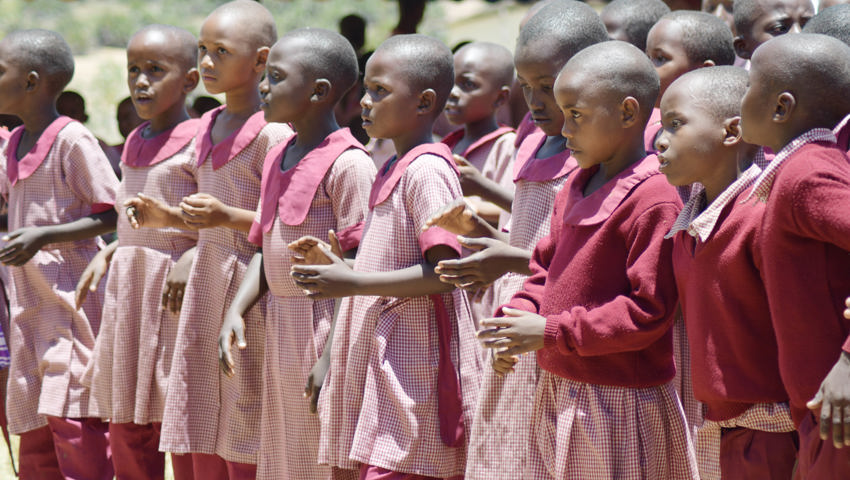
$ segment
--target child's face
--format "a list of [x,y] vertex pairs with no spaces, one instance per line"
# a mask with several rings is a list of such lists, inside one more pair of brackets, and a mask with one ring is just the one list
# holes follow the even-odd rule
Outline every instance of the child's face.
[[420,92],[415,91],[405,79],[405,74],[402,70],[395,56],[390,52],[378,50],[368,61],[365,68],[364,79],[365,93],[360,102],[362,110],[361,115],[364,129],[371,138],[393,139],[403,135],[413,130],[413,121],[418,115],[418,107],[420,103]]
[[265,79],[261,82],[259,87],[262,101],[261,105],[267,121],[285,123],[299,120],[310,105],[311,96],[314,90],[314,83],[302,66],[304,62],[309,61],[303,53],[305,48],[310,48],[302,39],[284,38],[277,43],[270,52],[267,64]]
[[670,185],[683,186],[698,182],[703,182],[712,177],[723,147],[725,128],[722,122],[704,108],[703,104],[693,98],[695,92],[705,91],[699,87],[700,79],[690,79],[676,82],[664,94],[661,103],[662,121],[663,129],[656,143],[659,150],[658,157],[660,164],[659,170],[666,176]]
[[500,104],[499,98],[503,85],[498,84],[488,70],[488,66],[492,60],[483,50],[474,48],[462,48],[454,57],[455,82],[447,102],[444,112],[450,123],[457,125],[471,123],[483,120],[493,115]]
[[612,14],[610,10],[604,10],[600,14],[600,18],[603,22],[610,38],[614,40],[629,42],[630,40],[625,30],[623,18],[618,15]]
[[733,13],[733,6],[734,0],[702,0],[701,9],[704,12],[710,13],[724,21],[729,27],[731,31],[735,34],[734,18]]
[[171,111],[176,108],[183,109],[186,93],[194,86],[192,81],[187,79],[188,72],[177,56],[173,54],[174,40],[162,31],[151,30],[132,37],[127,49],[127,82],[131,98],[137,114],[143,119],[150,120]]
[[213,94],[224,93],[241,89],[252,90],[256,88],[256,84],[258,61],[258,51],[251,47],[252,43],[246,32],[250,26],[245,25],[238,19],[221,14],[212,14],[202,25],[198,42],[200,74],[207,91]]
[[598,88],[594,88],[590,79],[581,72],[565,70],[558,76],[554,89],[554,94],[564,119],[561,133],[567,140],[567,147],[581,168],[588,168],[608,160],[614,153],[618,132],[622,132],[620,102],[610,93]]
[[[741,41],[736,46],[740,53],[744,53],[749,58],[758,46],[774,37],[788,33],[799,33],[803,27],[814,15],[814,9],[811,0],[760,0],[762,15],[753,21],[749,30],[745,32],[738,32]],[[739,51],[743,49],[746,53]]]
[[19,114],[19,102],[23,98],[26,87],[26,73],[22,67],[15,62],[13,56],[9,50],[10,46],[5,40],[0,43],[0,113],[14,115]]
[[647,38],[647,47],[646,52],[653,64],[660,79],[659,99],[655,106],[659,105],[661,98],[669,85],[680,76],[699,66],[692,63],[682,43],[683,33],[681,25],[676,22],[665,19],[658,22],[649,32]]
[[554,58],[547,58],[538,51],[536,55],[527,56],[522,52],[518,52],[515,62],[517,78],[522,89],[524,98],[529,108],[534,124],[538,127],[548,136],[556,136],[560,134],[564,121],[564,116],[555,99],[554,90],[555,80],[564,62]]
[[742,100],[741,113],[741,125],[743,141],[755,145],[770,145],[776,129],[772,121],[776,96],[777,93],[763,73],[764,67],[763,62],[768,62],[770,58],[763,58],[757,54],[755,54],[748,74],[749,78],[747,90]]
[[134,105],[132,101],[120,103],[117,109],[116,119],[118,124],[119,133],[125,138],[132,132],[132,130],[142,123],[144,121],[137,113]]

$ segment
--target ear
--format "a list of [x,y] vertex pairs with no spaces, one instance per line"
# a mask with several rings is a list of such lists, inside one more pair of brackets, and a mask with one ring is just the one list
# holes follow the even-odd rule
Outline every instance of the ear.
[[741,58],[746,59],[750,59],[751,55],[747,48],[747,43],[742,36],[736,36],[733,41],[733,46],[735,50],[736,55]]
[[315,80],[313,93],[311,94],[310,101],[314,103],[319,103],[329,98],[332,89],[332,85],[330,81],[324,78],[320,78]]
[[740,126],[741,118],[740,116],[734,116],[725,120],[723,124],[724,130],[723,146],[734,146],[742,141],[742,131]]
[[502,86],[494,103],[494,110],[499,108],[510,100],[510,86]]
[[620,106],[622,116],[621,120],[623,128],[631,128],[638,120],[641,110],[639,102],[633,97],[629,96],[623,100]]
[[199,72],[197,68],[192,68],[185,74],[183,86],[183,93],[187,94],[193,91],[197,86],[199,82]]
[[26,78],[26,85],[25,89],[29,92],[37,90],[40,85],[41,78],[38,72],[33,70],[27,73]]
[[772,119],[775,123],[784,123],[790,120],[796,108],[796,99],[792,93],[785,91],[777,96],[775,108]]
[[716,65],[716,64],[713,60],[709,59],[707,59],[702,63],[701,67],[712,67]]
[[260,73],[265,70],[268,57],[270,50],[268,46],[257,48],[256,61],[254,68],[254,72]]
[[419,104],[417,107],[417,114],[421,115],[426,114],[430,114],[435,110],[436,104],[436,92],[430,88],[423,91],[419,94]]

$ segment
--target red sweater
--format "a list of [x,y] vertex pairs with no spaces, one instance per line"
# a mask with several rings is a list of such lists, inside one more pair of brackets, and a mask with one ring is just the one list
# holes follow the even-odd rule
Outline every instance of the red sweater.
[[691,367],[695,397],[706,405],[706,418],[717,421],[735,418],[755,403],[776,403],[789,401],[779,374],[776,344],[764,285],[760,274],[761,260],[758,238],[765,204],[754,200],[744,204],[738,203],[750,193],[749,188],[723,208],[711,235],[705,243],[682,230],[674,236],[673,265],[691,353]]
[[761,246],[764,260],[763,275],[778,345],[780,373],[791,400],[792,414],[797,425],[806,413],[805,403],[815,395],[822,381],[838,359],[842,349],[850,353],[850,321],[843,317],[845,299],[850,292],[850,206],[850,162],[844,152],[834,145],[812,142],[802,147],[779,166],[767,201],[762,228]]
[[675,190],[657,170],[659,160],[653,154],[633,165],[585,198],[582,190],[596,169],[580,170],[573,173],[557,196],[552,217],[550,234],[537,244],[530,265],[533,274],[510,302],[510,306],[539,314],[547,318],[544,347],[536,356],[541,367],[560,376],[587,383],[639,388],[658,385],[669,381],[674,375],[671,327],[677,300],[671,257],[672,241],[663,238],[676,219],[681,203]]

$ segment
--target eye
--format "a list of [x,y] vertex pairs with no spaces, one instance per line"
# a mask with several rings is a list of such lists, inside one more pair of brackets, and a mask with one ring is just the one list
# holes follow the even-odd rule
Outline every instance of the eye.
[[676,130],[685,124],[679,119],[672,119],[669,123],[671,129]]
[[787,24],[783,23],[777,23],[771,24],[768,28],[768,33],[773,36],[777,36],[782,35],[788,32],[790,28]]
[[199,53],[203,54],[204,53],[208,50],[207,49],[204,45],[199,45],[198,47]]
[[379,94],[383,94],[387,92],[387,91],[384,87],[380,85],[376,85],[374,88],[374,91]]
[[159,73],[164,72],[164,69],[161,67],[157,65],[153,65],[151,68],[152,71],[156,73]]
[[128,73],[135,74],[139,73],[140,70],[138,66],[133,65],[133,66],[128,67]]
[[219,55],[223,55],[228,53],[228,51],[223,47],[219,47],[217,48],[217,52]]
[[651,60],[654,66],[659,67],[663,65],[669,61],[670,60],[668,57],[659,54],[652,57]]
[[574,119],[578,119],[582,117],[581,113],[575,110],[570,110],[569,112],[570,116]]

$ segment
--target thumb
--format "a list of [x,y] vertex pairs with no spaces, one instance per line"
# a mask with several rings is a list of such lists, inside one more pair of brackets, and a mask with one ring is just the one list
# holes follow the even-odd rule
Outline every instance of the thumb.
[[490,246],[489,239],[485,238],[477,238],[461,236],[456,237],[461,244],[461,245],[467,248],[472,250],[479,251],[486,248]]
[[453,159],[456,165],[459,166],[468,166],[470,165],[467,159],[460,155],[454,154]]
[[329,242],[331,247],[331,251],[342,259],[343,253],[339,239],[335,231],[331,229],[328,233]]
[[333,264],[338,264],[343,262],[340,257],[330,250],[329,247],[322,243],[318,243],[318,248],[330,259]]
[[5,241],[9,241],[18,237],[22,234],[22,230],[15,230],[15,231],[8,233],[0,239],[0,240]]
[[241,325],[234,329],[234,333],[236,338],[236,344],[239,349],[243,349],[247,348],[247,343],[245,337],[244,326]]
[[823,401],[823,396],[822,391],[823,390],[819,389],[815,396],[807,402],[806,407],[811,410],[816,411],[820,409],[822,405]]

